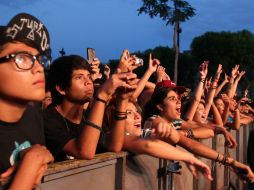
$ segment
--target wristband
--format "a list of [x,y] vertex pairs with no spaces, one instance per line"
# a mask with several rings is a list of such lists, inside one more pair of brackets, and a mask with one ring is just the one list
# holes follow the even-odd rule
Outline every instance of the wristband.
[[205,79],[200,79],[199,81],[203,83],[205,82]]
[[94,128],[100,131],[101,132],[102,132],[102,128],[95,124],[87,120],[85,120],[84,123],[86,125]]
[[123,120],[127,119],[127,112],[123,112],[115,110],[114,117],[115,120]]
[[94,100],[99,101],[105,104],[107,103],[107,101],[102,99],[97,96],[94,96]]
[[193,129],[190,128],[186,129],[187,133],[187,138],[194,139],[194,135],[192,130]]

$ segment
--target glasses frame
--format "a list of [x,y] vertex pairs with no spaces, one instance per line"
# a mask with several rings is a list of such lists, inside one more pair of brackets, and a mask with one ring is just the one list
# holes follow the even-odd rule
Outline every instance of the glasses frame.
[[[31,70],[33,68],[35,61],[37,61],[42,65],[43,65],[46,63],[42,61],[43,59],[39,60],[44,56],[45,56],[47,61],[51,60],[47,57],[47,56],[39,54],[35,55],[33,55],[27,52],[18,52],[16,53],[12,53],[0,58],[0,64],[5,63],[13,59],[16,66],[18,68],[22,70],[26,70],[24,71]],[[21,54],[23,54],[28,57],[31,61],[31,66],[28,68],[21,68],[18,63],[17,63],[15,58],[17,58],[15,57]]]

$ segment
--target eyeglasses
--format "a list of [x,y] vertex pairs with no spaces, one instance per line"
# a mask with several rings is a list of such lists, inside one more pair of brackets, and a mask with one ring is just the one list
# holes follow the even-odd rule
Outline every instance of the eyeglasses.
[[13,59],[17,67],[18,68],[22,70],[28,70],[32,69],[36,60],[41,64],[45,66],[49,64],[50,62],[49,58],[47,56],[43,55],[33,55],[29,53],[25,52],[20,52],[11,54],[8,55],[0,58],[0,63],[4,63],[12,59]]

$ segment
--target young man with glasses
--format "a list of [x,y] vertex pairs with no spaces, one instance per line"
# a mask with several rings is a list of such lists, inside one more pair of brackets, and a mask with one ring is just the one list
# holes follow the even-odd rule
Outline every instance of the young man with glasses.
[[47,167],[47,164],[53,161],[51,153],[43,146],[45,142],[42,116],[37,110],[27,105],[31,101],[41,101],[45,95],[45,84],[43,64],[47,64],[50,56],[49,38],[49,34],[45,26],[36,18],[31,15],[25,13],[21,13],[12,18],[10,22],[5,26],[0,26],[0,150],[1,154],[0,159],[0,183],[5,183],[6,179],[11,177],[14,172],[16,173],[9,189],[31,189],[35,184],[39,182],[43,174]]

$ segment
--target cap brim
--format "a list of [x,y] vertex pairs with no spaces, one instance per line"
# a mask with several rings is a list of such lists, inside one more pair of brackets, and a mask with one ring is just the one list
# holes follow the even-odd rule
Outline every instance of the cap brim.
[[183,86],[175,86],[177,87],[172,87],[172,89],[173,89],[179,94],[184,94],[182,93],[186,92],[186,88]]

